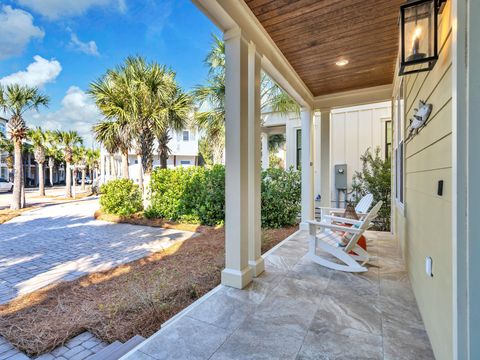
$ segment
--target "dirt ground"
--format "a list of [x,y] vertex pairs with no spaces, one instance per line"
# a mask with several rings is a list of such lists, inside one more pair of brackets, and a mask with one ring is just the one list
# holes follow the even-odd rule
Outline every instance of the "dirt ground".
[[[148,337],[160,328],[161,324],[219,284],[221,270],[224,266],[224,228],[198,227],[200,235],[176,244],[165,250],[105,272],[88,275],[74,281],[55,285],[17,299],[5,305],[0,305],[0,334],[21,350],[31,355],[37,355],[50,351],[64,343],[69,339],[85,331],[89,331],[108,343],[116,340],[125,341],[137,334]],[[297,227],[264,230],[262,237],[262,252],[266,251],[296,231]]]

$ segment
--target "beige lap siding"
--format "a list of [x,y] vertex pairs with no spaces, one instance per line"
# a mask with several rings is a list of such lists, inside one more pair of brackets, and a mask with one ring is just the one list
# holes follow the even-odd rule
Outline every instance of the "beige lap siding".
[[[433,104],[433,110],[427,124],[413,139],[405,142],[405,220],[398,213],[396,218],[397,229],[403,230],[404,234],[406,261],[412,285],[436,358],[448,360],[452,358],[452,196],[451,192],[452,180],[452,82],[450,0],[446,6],[439,24],[439,39],[440,57],[433,71],[405,76],[405,106],[407,126],[420,99]],[[433,260],[433,277],[428,277],[425,272],[425,256],[431,256]],[[437,195],[438,180],[444,180],[443,196]]]

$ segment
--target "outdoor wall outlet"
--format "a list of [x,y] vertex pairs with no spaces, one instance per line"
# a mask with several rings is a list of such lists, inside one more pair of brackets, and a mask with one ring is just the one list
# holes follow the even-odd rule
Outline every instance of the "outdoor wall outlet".
[[425,268],[427,276],[432,277],[433,277],[433,273],[432,268],[433,264],[431,263],[433,262],[431,257],[429,256],[427,256],[425,260]]

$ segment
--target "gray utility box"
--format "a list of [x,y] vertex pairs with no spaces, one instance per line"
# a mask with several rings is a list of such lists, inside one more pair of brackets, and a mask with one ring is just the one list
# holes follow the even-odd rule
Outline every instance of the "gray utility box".
[[346,190],[347,188],[347,164],[338,164],[334,166],[335,176],[335,188],[338,190]]

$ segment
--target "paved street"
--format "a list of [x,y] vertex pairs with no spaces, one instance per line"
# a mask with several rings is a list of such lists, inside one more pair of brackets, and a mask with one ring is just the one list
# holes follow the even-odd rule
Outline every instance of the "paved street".
[[97,199],[87,199],[82,201],[47,206],[27,212],[0,226],[0,303],[6,303],[17,296],[28,293],[56,282],[72,280],[88,273],[105,270],[142,257],[169,246],[176,241],[190,237],[194,234],[189,232],[122,224],[115,224],[93,219],[93,213],[99,207]]
[[[25,188],[25,194],[27,206],[38,205],[49,203],[53,203],[56,201],[55,198],[61,198],[65,196],[65,186],[56,186],[52,187],[46,187],[46,197],[38,197],[38,188]],[[9,208],[12,200],[12,192],[0,192],[0,210],[3,209]],[[79,187],[77,187],[77,192],[80,193]]]

